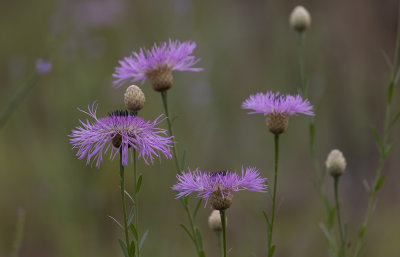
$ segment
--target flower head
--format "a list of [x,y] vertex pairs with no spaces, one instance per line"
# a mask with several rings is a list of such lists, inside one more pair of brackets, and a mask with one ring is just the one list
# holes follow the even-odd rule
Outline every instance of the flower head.
[[143,158],[146,164],[149,165],[149,159],[152,164],[155,157],[160,157],[160,153],[164,154],[166,158],[172,158],[170,151],[172,141],[172,137],[166,137],[166,130],[154,127],[161,122],[162,115],[153,121],[146,121],[139,117],[137,117],[127,111],[116,111],[103,118],[97,118],[97,104],[93,103],[93,105],[88,107],[88,111],[79,110],[94,119],[94,122],[80,120],[81,126],[76,127],[72,132],[70,141],[74,148],[78,148],[77,156],[81,159],[87,157],[87,164],[95,162],[98,168],[103,159],[103,155],[110,149],[110,159],[114,159],[118,151],[122,150],[122,164],[127,165],[130,154],[132,161],[132,149],[136,150],[139,158]]
[[337,177],[343,174],[346,168],[346,160],[343,155],[343,154],[340,150],[334,149],[329,154],[326,161],[326,166],[328,173],[330,173],[333,177]]
[[311,17],[308,11],[302,6],[296,6],[293,10],[290,16],[289,21],[291,27],[295,30],[299,32],[302,32],[307,29],[311,26]]
[[280,95],[279,91],[276,93],[270,92],[264,93],[259,93],[252,95],[242,103],[242,109],[249,109],[254,110],[248,114],[254,114],[259,113],[264,114],[267,118],[267,126],[272,133],[277,134],[283,133],[287,129],[288,125],[288,118],[293,115],[301,113],[307,115],[314,115],[312,110],[313,108],[308,100],[303,100],[300,95],[293,96],[291,95]]
[[172,189],[179,192],[176,198],[187,196],[192,193],[198,192],[197,196],[207,200],[206,205],[209,199],[214,209],[221,210],[229,208],[232,202],[233,192],[244,190],[260,192],[265,192],[267,185],[265,183],[266,179],[260,177],[258,170],[249,167],[245,169],[243,167],[241,176],[236,173],[230,171],[208,172],[202,172],[198,169],[192,172],[183,172],[177,175],[178,183],[172,187]]
[[118,87],[127,82],[132,82],[139,81],[143,84],[148,78],[156,91],[163,91],[169,89],[173,83],[172,70],[185,71],[200,71],[203,69],[192,67],[200,60],[191,55],[196,47],[195,43],[190,41],[182,42],[178,41],[173,41],[170,39],[168,43],[164,42],[159,45],[155,44],[151,50],[142,48],[137,52],[133,52],[131,56],[125,58],[119,62],[120,66],[116,68],[113,77],[117,79],[114,82],[114,86]]

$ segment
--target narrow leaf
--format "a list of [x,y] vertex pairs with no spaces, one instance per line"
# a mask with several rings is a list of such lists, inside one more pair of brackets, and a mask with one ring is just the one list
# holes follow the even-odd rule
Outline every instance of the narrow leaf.
[[363,182],[364,187],[369,194],[370,192],[370,187],[367,181],[367,180],[364,179]]
[[118,239],[121,249],[124,254],[125,257],[129,257],[127,248],[125,243],[120,239]]
[[389,68],[390,69],[392,69],[393,64],[391,63],[390,59],[387,54],[383,49],[380,49],[381,53],[383,56],[385,60],[386,61]]
[[201,247],[199,248],[203,248],[203,243],[201,233],[200,231],[196,226],[195,231],[196,237],[196,241],[197,241],[199,246]]
[[146,230],[146,231],[143,235],[139,244],[139,250],[141,250],[146,239],[149,233],[149,230]]
[[129,227],[131,231],[133,236],[134,236],[137,241],[138,239],[138,234],[134,225],[132,224],[131,223]]
[[365,226],[361,226],[359,229],[358,234],[359,234],[359,238],[363,238],[365,231]]
[[136,193],[137,195],[140,191],[142,183],[142,175],[140,175],[138,179],[137,185],[136,188]]
[[383,153],[384,146],[383,145],[380,137],[375,127],[372,124],[371,129],[375,137],[376,142],[378,145],[380,152]]
[[199,256],[201,257],[205,257],[205,253],[202,249],[199,253]]
[[320,223],[319,226],[323,232],[325,236],[330,244],[334,245],[334,241],[332,236],[328,230],[327,230],[326,226],[322,223]]
[[125,190],[126,191],[124,191],[126,196],[128,196],[132,202],[133,204],[134,202],[134,200],[129,193]]
[[193,214],[193,222],[196,220],[197,214],[202,203],[202,198],[200,198],[197,204]]
[[329,221],[328,226],[328,228],[331,229],[333,228],[335,219],[336,209],[334,206],[330,211],[329,214],[328,223]]
[[394,86],[394,82],[392,81],[389,86],[388,91],[388,100],[387,98],[388,104],[391,104],[393,93]]
[[276,245],[272,245],[272,246],[269,250],[268,257],[272,257],[274,254],[276,247]]
[[388,127],[388,129],[389,129],[395,125],[397,121],[400,117],[400,110],[395,116]]
[[134,216],[134,207],[132,207],[128,218],[128,225],[131,224]]
[[121,229],[124,229],[122,225],[113,217],[109,215],[107,216],[114,221]]
[[267,223],[268,229],[270,226],[270,224],[268,216],[265,211],[262,211],[262,212]]
[[386,159],[392,150],[392,146],[394,145],[390,144],[386,146],[383,157]]
[[181,224],[180,225],[184,230],[193,242],[196,244],[196,241],[195,240],[189,231],[186,227],[185,225]]
[[377,182],[375,187],[375,191],[378,191],[382,185],[386,178],[387,177],[383,175],[383,176],[380,177]]
[[129,252],[129,256],[131,257],[135,257],[135,248],[136,250],[134,241],[132,241],[131,244]]

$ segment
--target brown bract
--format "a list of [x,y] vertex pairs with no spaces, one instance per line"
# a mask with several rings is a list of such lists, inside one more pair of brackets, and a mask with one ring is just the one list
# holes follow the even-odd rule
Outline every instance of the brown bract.
[[149,79],[152,86],[155,91],[161,92],[167,90],[172,87],[173,83],[172,69],[167,65],[165,65],[154,69],[148,70],[146,73],[146,77]]
[[287,114],[283,113],[269,113],[268,115],[267,113],[266,119],[267,127],[271,133],[276,134],[280,134],[286,131],[288,127],[289,117]]

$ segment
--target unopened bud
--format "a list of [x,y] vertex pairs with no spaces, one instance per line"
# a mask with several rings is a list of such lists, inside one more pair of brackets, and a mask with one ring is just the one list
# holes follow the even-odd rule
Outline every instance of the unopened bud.
[[299,32],[302,32],[310,27],[311,23],[311,17],[308,11],[302,6],[296,6],[293,10],[290,16],[289,20],[290,26],[294,29]]
[[[222,230],[222,225],[221,220],[220,211],[216,210],[213,210],[208,219],[208,223],[210,228],[213,230],[217,232]],[[227,224],[227,223],[228,222],[224,223]],[[227,219],[226,220],[227,222]]]
[[143,91],[138,87],[134,85],[130,85],[127,89],[124,95],[124,102],[127,109],[131,111],[136,112],[140,110],[144,107],[145,101],[145,97]]
[[343,174],[346,168],[346,161],[341,151],[336,149],[333,149],[329,154],[327,158],[326,163],[327,172],[329,172],[332,176],[337,177]]

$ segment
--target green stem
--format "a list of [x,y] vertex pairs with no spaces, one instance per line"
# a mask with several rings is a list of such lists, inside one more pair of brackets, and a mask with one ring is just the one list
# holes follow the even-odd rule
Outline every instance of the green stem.
[[19,209],[17,212],[17,220],[15,238],[13,244],[13,248],[12,252],[11,257],[18,257],[20,250],[22,242],[23,237],[23,233],[25,221],[25,214],[23,209]]
[[[192,235],[191,235],[194,240],[195,247],[198,254],[201,257],[203,251],[201,246],[197,238],[195,230],[195,226],[192,214],[189,206],[187,200],[186,196],[185,198],[181,200],[181,202],[186,212],[189,222]],[[174,136],[172,122],[169,113],[168,108],[167,91],[163,91],[161,92],[163,107],[164,107],[164,111],[167,118],[169,136],[173,137]],[[181,173],[181,168],[177,157],[175,140],[173,142],[172,153],[177,171],[177,173]]]
[[271,253],[272,249],[272,239],[274,223],[275,219],[276,205],[276,197],[277,187],[278,171],[279,151],[279,134],[275,134],[274,139],[274,149],[275,153],[274,168],[274,182],[273,186],[272,205],[272,212],[271,223],[269,228],[270,230],[268,240],[268,257],[272,257]]
[[226,215],[224,210],[220,210],[220,214],[222,226],[223,242],[223,257],[225,257],[227,256],[226,243]]
[[124,167],[122,163],[122,147],[120,150],[120,180],[121,196],[123,211],[124,227],[126,246],[128,250],[129,248],[129,238],[127,220],[126,206],[125,199],[125,182],[124,171]]
[[341,246],[340,249],[341,255],[339,256],[346,256],[345,245],[346,244],[345,240],[345,236],[343,230],[341,219],[340,211],[340,207],[338,194],[338,190],[339,176],[334,176],[334,192],[336,208],[337,217],[339,230],[341,242]]
[[[168,106],[167,95],[167,91],[162,91],[161,93],[164,110],[167,117],[167,121],[168,125],[169,136],[173,136],[172,122],[170,116],[169,117]],[[175,140],[173,142],[172,152],[175,162],[175,163],[178,173],[182,171],[181,170],[177,156]]]
[[218,241],[218,245],[219,253],[220,257],[223,257],[224,251],[223,253],[222,243],[223,245],[222,240],[223,240],[221,235],[221,231],[216,231]]
[[140,257],[140,249],[139,247],[140,237],[138,225],[139,205],[138,199],[137,184],[137,153],[135,149],[133,149],[133,162],[134,168],[133,166],[134,184],[133,196],[134,200],[134,222],[135,227],[138,237],[136,243],[137,257]]
[[298,51],[299,57],[300,72],[302,88],[303,90],[303,95],[306,99],[308,96],[308,84],[306,81],[304,67],[304,55],[303,51],[304,39],[305,35],[304,32],[300,32],[299,35]]

